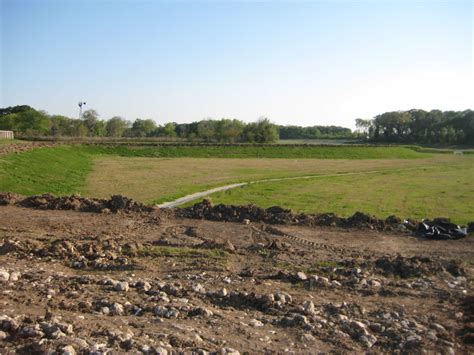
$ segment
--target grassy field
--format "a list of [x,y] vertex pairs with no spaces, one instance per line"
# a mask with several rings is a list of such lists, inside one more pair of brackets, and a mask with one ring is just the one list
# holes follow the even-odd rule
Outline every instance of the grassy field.
[[61,146],[48,149],[39,149],[33,150],[19,154],[15,154],[4,156],[0,156],[0,190],[14,192],[27,195],[50,192],[57,195],[76,193],[83,191],[87,175],[92,171],[93,165],[93,159],[90,154],[74,147],[68,146]]
[[415,170],[395,170],[378,173],[365,173],[346,176],[322,176],[317,178],[294,181],[290,184],[286,181],[259,183],[211,195],[214,203],[244,204],[251,203],[264,207],[269,207],[275,205],[283,205],[302,212],[334,212],[342,216],[349,216],[358,211],[363,211],[381,217],[386,217],[393,214],[403,217],[422,218],[444,216],[450,217],[459,223],[466,223],[474,220],[474,204],[471,199],[474,194],[474,158],[469,158],[461,163],[437,166],[428,166]]
[[410,159],[423,158],[428,157],[426,153],[418,152],[413,149],[401,147],[339,146],[279,146],[275,145],[261,146],[147,146],[143,147],[129,146],[100,146],[88,146],[80,148],[94,154],[111,155],[115,155],[127,157],[146,157],[179,158],[187,157],[196,158],[269,158],[273,159],[277,158],[292,159]]
[[[194,192],[206,190],[218,186],[239,182],[247,182],[261,179],[358,172],[377,171],[412,168],[421,165],[448,164],[452,162],[452,156],[441,155],[434,158],[418,159],[343,160],[339,159],[238,159],[210,158],[206,159],[186,158],[134,158],[110,156],[103,156],[95,160],[95,167],[93,171],[88,177],[84,193],[91,196],[106,197],[117,191],[125,191],[127,195],[139,200],[151,203],[158,203],[172,200]],[[298,184],[298,181],[292,181],[289,185]]]
[[18,192],[26,195],[49,192],[61,195],[75,193],[96,197],[107,197],[113,194],[120,193],[147,203],[158,203],[172,200],[185,195],[232,183],[274,178],[316,176],[309,179],[259,183],[211,196],[215,202],[241,204],[254,203],[261,206],[280,205],[299,211],[314,212],[332,211],[342,215],[348,215],[358,210],[384,217],[393,214],[420,218],[447,215],[462,223],[474,219],[473,205],[469,199],[474,193],[474,156],[417,152],[407,147],[256,147],[159,147],[62,146],[0,157],[0,190]]

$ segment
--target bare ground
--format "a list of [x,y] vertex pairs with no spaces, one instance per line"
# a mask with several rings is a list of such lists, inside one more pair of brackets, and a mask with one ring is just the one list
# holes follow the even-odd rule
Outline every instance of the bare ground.
[[129,213],[105,214],[68,211],[39,210],[10,206],[0,206],[0,277],[2,288],[0,304],[0,349],[2,353],[17,352],[102,353],[107,351],[157,353],[176,352],[221,353],[292,352],[297,353],[332,352],[385,352],[418,353],[425,351],[472,353],[474,337],[471,284],[474,253],[472,237],[454,241],[429,241],[402,234],[330,227],[270,226],[259,223],[241,224],[176,218],[172,212]]

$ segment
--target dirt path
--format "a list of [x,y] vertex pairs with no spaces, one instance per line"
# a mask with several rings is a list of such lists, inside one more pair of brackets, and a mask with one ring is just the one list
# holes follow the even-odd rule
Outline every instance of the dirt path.
[[375,170],[359,172],[355,172],[332,174],[306,175],[302,176],[278,178],[271,178],[231,184],[218,187],[204,191],[191,194],[185,196],[172,201],[162,203],[156,206],[162,208],[174,208],[210,195],[214,193],[228,190],[253,184],[293,180],[301,180],[332,177],[349,176],[357,175],[374,174],[385,172],[398,172],[416,170],[425,170],[434,167],[411,167],[413,168],[395,169]]

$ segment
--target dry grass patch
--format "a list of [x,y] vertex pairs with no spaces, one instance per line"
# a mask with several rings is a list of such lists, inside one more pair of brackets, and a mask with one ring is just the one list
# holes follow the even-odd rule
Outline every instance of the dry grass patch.
[[[88,177],[84,193],[89,196],[102,197],[107,197],[113,194],[120,193],[147,203],[155,203],[167,201],[192,193],[231,183],[251,181],[261,179],[326,174],[332,174],[381,170],[406,169],[424,166],[431,166],[455,164],[464,158],[451,155],[438,155],[429,158],[412,160],[402,159],[373,160],[309,159],[271,159],[175,158],[152,158],[105,156],[100,157],[95,160],[93,171]],[[289,181],[285,184],[295,184]]]

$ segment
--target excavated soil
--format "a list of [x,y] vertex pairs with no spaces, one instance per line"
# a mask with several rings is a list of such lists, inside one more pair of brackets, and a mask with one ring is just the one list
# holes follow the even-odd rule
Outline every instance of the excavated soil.
[[[474,353],[474,297],[471,290],[474,260],[474,238],[440,241],[425,240],[395,230],[385,231],[386,224],[370,228],[353,228],[336,221],[335,226],[303,225],[296,223],[275,224],[273,220],[253,221],[251,215],[240,216],[231,222],[197,219],[199,211],[183,210],[177,212],[148,208],[136,202],[120,197],[105,200],[57,199],[49,195],[27,199],[11,194],[3,195],[0,208],[0,352],[87,354],[114,352],[226,354],[276,352],[306,353],[327,352],[421,353],[425,352]],[[272,211],[282,217],[286,211]]]
[[0,156],[4,155],[21,153],[35,149],[42,148],[47,148],[52,147],[58,145],[58,143],[42,142],[28,142],[28,144],[23,143],[19,143],[5,144],[0,145]]

